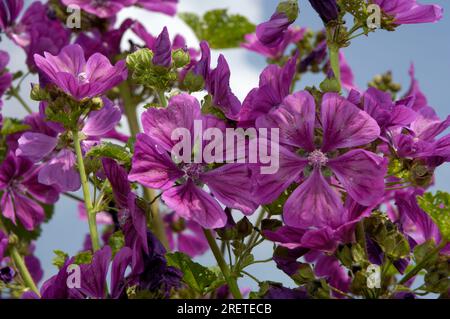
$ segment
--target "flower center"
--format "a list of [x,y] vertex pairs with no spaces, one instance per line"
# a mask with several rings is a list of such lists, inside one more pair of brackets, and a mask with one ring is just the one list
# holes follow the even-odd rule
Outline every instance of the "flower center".
[[315,150],[309,154],[308,158],[307,158],[310,165],[314,167],[319,167],[319,168],[326,165],[328,161],[328,159],[326,155],[322,152],[319,150]]
[[197,180],[200,176],[200,174],[204,171],[203,164],[195,163],[189,163],[183,165],[182,169],[185,174],[184,178],[185,177],[190,178],[194,180]]
[[79,82],[83,83],[88,82],[87,72],[86,74],[86,72],[82,72],[78,74],[78,78]]

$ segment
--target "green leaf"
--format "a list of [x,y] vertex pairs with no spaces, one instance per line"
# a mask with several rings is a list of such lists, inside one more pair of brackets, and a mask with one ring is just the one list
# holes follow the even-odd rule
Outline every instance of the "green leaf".
[[183,273],[183,281],[190,287],[200,294],[204,294],[213,283],[217,280],[217,276],[214,272],[207,268],[197,263],[192,261],[192,258],[183,253],[179,252],[166,254],[168,265],[173,266],[180,269]]
[[179,16],[185,23],[189,25],[199,40],[207,40],[211,48],[216,49],[234,48],[239,46],[244,40],[245,35],[254,32],[255,28],[256,27],[243,16],[238,14],[230,15],[228,14],[226,9],[217,9],[206,12],[202,18],[193,13],[180,13]]
[[64,266],[66,260],[69,256],[68,254],[60,250],[54,250],[55,257],[53,258],[52,263],[54,265],[60,269]]
[[421,208],[431,217],[438,227],[443,237],[448,241],[450,241],[450,194],[445,192],[439,191],[434,195],[431,193],[426,193],[421,197],[418,198],[418,203]]
[[93,147],[87,152],[86,157],[93,157],[98,158],[105,157],[114,159],[126,166],[129,166],[131,163],[131,154],[126,147],[115,144],[108,142],[104,142],[104,143],[97,145]]
[[0,131],[1,135],[9,135],[17,133],[22,132],[30,128],[28,125],[21,123],[21,121],[17,119],[9,118],[4,118],[3,121],[3,125]]
[[434,240],[429,240],[427,241],[414,247],[414,255],[416,264],[417,264],[421,263],[424,259],[425,257],[429,258],[429,259],[424,267],[425,268],[426,268],[430,265],[434,264],[437,260],[438,258],[438,254],[435,254],[431,256],[429,256],[431,250],[432,252],[436,247]]

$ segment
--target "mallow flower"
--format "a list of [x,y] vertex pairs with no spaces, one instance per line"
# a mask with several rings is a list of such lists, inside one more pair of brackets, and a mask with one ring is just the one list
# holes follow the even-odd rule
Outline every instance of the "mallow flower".
[[83,50],[80,45],[75,44],[64,47],[58,55],[54,56],[45,51],[44,56],[36,55],[34,57],[37,66],[50,80],[54,84],[63,91],[77,100],[99,96],[105,93],[123,81],[127,78],[127,71],[125,61],[121,60],[113,66],[105,56],[99,53],[95,53],[86,61]]
[[269,21],[259,24],[256,28],[256,35],[260,42],[264,45],[268,47],[276,47],[283,41],[284,33],[287,32],[288,28],[296,19],[298,15],[298,0],[287,0],[279,3],[277,7],[276,12],[270,17]]
[[[417,197],[423,195],[424,191],[420,189],[411,189],[401,192],[396,192],[395,197],[395,204],[397,208],[399,217],[399,222],[401,223],[403,232],[411,238],[409,243],[413,246],[419,245],[429,240],[433,240],[437,245],[442,241],[442,236],[438,227],[427,213],[420,208],[417,201]],[[450,255],[450,243],[441,251]]]
[[177,8],[178,0],[137,0],[137,5],[141,6],[146,9],[150,11],[158,12],[166,14],[172,16],[176,14]]
[[27,8],[20,21],[6,30],[6,34],[19,46],[23,48],[27,56],[27,64],[32,71],[36,71],[34,59],[34,54],[42,54],[46,52],[53,54],[57,54],[63,47],[69,43],[70,39],[70,31],[64,27],[63,23],[53,15],[48,3],[44,4],[36,0]]
[[[125,274],[127,268],[130,264],[131,260],[131,249],[125,246],[117,252],[113,259],[111,249],[108,245],[94,253],[91,263],[80,265],[80,287],[69,288],[67,284],[71,271],[67,270],[69,266],[74,263],[74,258],[67,259],[57,274],[49,279],[42,285],[41,292],[42,299],[105,299],[109,297],[113,299],[118,299],[123,295],[127,282]],[[110,279],[110,285],[107,284],[108,272],[111,264]]]
[[0,31],[4,32],[15,23],[15,21],[19,15],[24,5],[24,1],[22,0],[6,0],[0,2]]
[[287,96],[280,106],[265,116],[259,117],[256,122],[256,128],[280,128],[280,134],[280,159],[280,168],[276,174],[256,175],[256,186],[254,194],[264,204],[271,203],[280,196],[282,192],[295,182],[303,181],[289,197],[284,205],[283,216],[286,225],[299,228],[322,227],[327,225],[333,229],[342,224],[341,218],[345,211],[336,188],[342,188],[358,203],[365,206],[377,204],[384,194],[384,178],[387,168],[386,161],[378,155],[358,147],[372,142],[379,137],[380,128],[374,119],[344,98],[334,93],[327,93],[323,96],[320,111],[316,121],[316,107],[314,99],[310,93],[303,91]]
[[[182,137],[192,139],[184,142],[191,143],[193,150],[195,146],[196,133],[194,129],[194,120],[202,121],[203,129],[210,127],[225,129],[225,124],[212,116],[202,116],[199,103],[194,97],[186,94],[181,94],[171,98],[168,107],[159,109],[151,108],[142,114],[142,123],[145,133],[138,135],[129,178],[130,181],[137,182],[149,188],[162,189],[164,202],[180,216],[188,220],[193,220],[205,228],[218,228],[225,225],[227,218],[225,213],[219,202],[228,207],[241,210],[244,214],[251,214],[257,206],[253,201],[250,190],[251,186],[249,182],[250,170],[245,164],[232,163],[213,168],[202,160],[196,162],[183,160],[178,163],[172,159],[170,153],[179,141],[172,140],[171,136],[175,129],[183,128],[189,132],[190,136]],[[207,185],[212,195],[202,188]],[[182,152],[188,152],[185,148]],[[205,146],[202,142],[201,147]]]
[[270,47],[265,45],[260,41],[255,33],[248,34],[244,36],[245,42],[240,46],[249,50],[260,54],[268,58],[275,60],[281,58],[289,45],[297,43],[302,40],[307,29],[293,26],[289,26],[286,32],[282,33],[282,39],[277,46]]
[[62,0],[62,3],[67,6],[74,5],[78,6],[85,11],[96,16],[100,18],[110,18],[115,17],[118,12],[124,8],[131,6],[135,4],[137,0],[100,0],[102,1],[94,0]]
[[212,97],[212,105],[220,110],[228,119],[235,120],[237,119],[241,110],[241,103],[231,90],[230,83],[230,69],[226,60],[222,54],[218,57],[216,69],[211,69],[210,65],[211,59],[211,54],[209,46],[206,41],[201,41],[200,46],[202,55],[200,60],[191,67],[194,74],[203,77],[205,84],[205,88]]
[[1,98],[6,91],[11,85],[12,81],[12,74],[6,71],[6,67],[9,62],[9,56],[7,52],[3,51],[0,50],[0,108],[2,107],[3,103]]
[[4,217],[8,218],[16,225],[18,219],[26,230],[33,230],[45,219],[44,209],[39,203],[51,204],[55,203],[59,197],[59,193],[57,189],[51,186],[45,185],[38,181],[38,173],[41,168],[27,159],[16,156],[10,152],[0,166],[0,189],[3,193],[0,204],[0,208]]
[[[39,182],[47,185],[55,185],[62,191],[74,191],[80,188],[81,185],[79,175],[75,166],[76,158],[72,148],[70,139],[62,128],[58,130],[56,125],[51,126],[38,114],[33,114],[28,116],[25,122],[31,126],[32,130],[23,133],[18,140],[18,148],[15,155],[29,159],[34,162],[43,162],[42,168],[39,172]],[[103,98],[104,106],[99,110],[90,112],[89,116],[84,122],[80,122],[79,126],[80,132],[85,135],[82,144],[83,151],[87,151],[92,146],[98,142],[100,137],[105,137],[113,130],[121,118],[121,109],[105,97]]]
[[242,107],[239,113],[238,118],[240,125],[245,127],[254,125],[255,120],[260,116],[266,114],[276,107],[280,105],[284,98],[290,94],[290,87],[296,71],[297,54],[287,61],[285,65],[281,67],[273,64],[266,67],[261,74],[259,80],[259,87],[251,90],[247,95],[242,104]]
[[171,213],[164,216],[164,220],[166,227],[166,232],[171,250],[180,251],[192,257],[195,257],[204,254],[209,249],[209,245],[203,233],[203,231],[200,225],[192,220],[185,220],[175,215],[175,213]]
[[[337,223],[333,224],[323,222],[313,228],[298,228],[285,225],[273,230],[263,230],[264,237],[289,249],[306,248],[329,253],[333,253],[339,244],[344,244],[354,242],[354,229],[359,221],[370,214],[373,208],[360,205],[350,198],[347,198],[342,211],[340,215],[336,214],[335,219]],[[313,215],[315,211],[309,212]]]
[[384,12],[388,15],[394,18],[394,23],[399,25],[404,24],[409,24],[424,23],[435,22],[439,21],[442,17],[443,10],[440,6],[432,4],[423,4],[419,3],[415,0],[372,0],[373,3],[379,5]]

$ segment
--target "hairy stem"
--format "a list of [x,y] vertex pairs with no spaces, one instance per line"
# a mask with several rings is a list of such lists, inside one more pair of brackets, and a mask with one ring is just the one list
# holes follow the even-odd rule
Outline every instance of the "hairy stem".
[[216,260],[228,285],[229,289],[231,293],[235,299],[241,299],[243,298],[238,286],[236,279],[232,275],[228,266],[224,259],[216,242],[210,230],[204,229],[204,233],[207,240]]
[[11,88],[9,92],[11,95],[12,96],[18,100],[18,101],[29,114],[33,113],[32,109],[29,106],[25,101],[19,94],[17,89],[15,88]]
[[329,43],[328,48],[329,46],[329,52],[330,64],[333,71],[335,77],[338,82],[339,86],[339,90],[340,92],[342,86],[341,81],[341,75],[339,57],[339,46],[333,43]]
[[81,148],[80,141],[77,128],[72,131],[73,137],[73,142],[76,154],[78,167],[82,186],[82,189],[84,197],[84,201],[88,217],[88,221],[93,250],[96,251],[100,249],[100,245],[96,222],[96,214],[93,207],[86,173]]
[[22,279],[27,287],[29,288],[40,297],[40,293],[27,267],[22,256],[20,254],[17,249],[13,244],[9,249],[11,259],[12,259]]
[[447,245],[447,241],[446,240],[442,240],[442,242],[434,249],[428,254],[412,269],[400,280],[398,284],[401,285],[405,284],[408,281],[419,273],[425,266],[430,258],[434,257],[437,254]]

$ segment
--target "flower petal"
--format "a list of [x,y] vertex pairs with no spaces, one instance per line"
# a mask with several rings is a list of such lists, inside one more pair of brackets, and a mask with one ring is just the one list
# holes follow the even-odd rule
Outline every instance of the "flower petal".
[[290,196],[284,205],[283,214],[283,219],[288,226],[306,229],[313,227],[322,227],[329,226],[334,229],[343,223],[341,220],[344,213],[342,202],[337,192],[331,188],[318,168],[315,168],[307,180],[300,185]]
[[323,96],[321,113],[321,117],[323,129],[323,141],[322,152],[328,152],[340,148],[345,148],[363,145],[374,141],[380,135],[380,129],[376,121],[365,112],[361,110],[344,98],[334,93],[328,93]]
[[225,213],[216,200],[210,195],[197,186],[189,179],[186,183],[180,186],[176,186],[165,191],[162,196],[165,203],[178,214],[182,217],[188,219],[192,219],[205,228],[212,229],[223,227],[226,223],[227,217]]
[[385,160],[373,153],[361,149],[357,149],[346,153],[343,155],[329,161],[328,164],[351,197],[360,204],[367,206],[375,204],[381,199],[384,193],[384,177],[387,171],[387,164]]
[[160,189],[164,189],[172,186],[176,180],[183,176],[183,172],[173,163],[169,155],[164,151],[160,153],[156,144],[150,137],[145,134],[138,134],[135,146],[135,151],[132,162],[132,167],[127,180],[134,182],[138,182],[147,187]]

